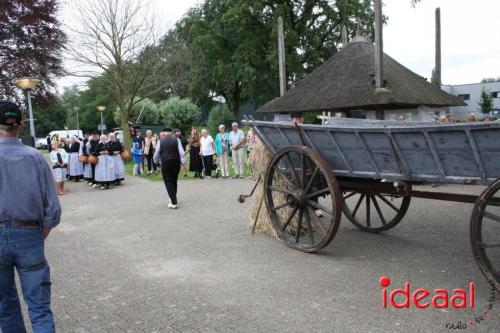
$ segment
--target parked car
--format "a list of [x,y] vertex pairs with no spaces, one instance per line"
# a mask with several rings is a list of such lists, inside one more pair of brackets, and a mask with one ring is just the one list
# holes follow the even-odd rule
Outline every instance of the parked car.
[[36,149],[47,150],[48,148],[47,143],[47,139],[45,138],[37,138],[35,141],[35,145]]

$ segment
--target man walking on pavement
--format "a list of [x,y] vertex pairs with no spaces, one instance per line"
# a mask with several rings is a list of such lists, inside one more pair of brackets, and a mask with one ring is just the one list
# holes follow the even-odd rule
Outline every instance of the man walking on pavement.
[[169,128],[163,128],[160,142],[156,150],[153,158],[156,163],[161,163],[161,169],[164,182],[171,201],[168,205],[169,208],[174,209],[178,209],[177,196],[177,185],[181,164],[185,164],[185,152],[179,139],[172,135],[172,130]]
[[50,333],[55,332],[54,318],[50,307],[51,297],[51,285],[49,269],[44,253],[44,242],[52,228],[60,222],[61,210],[50,168],[42,155],[34,149],[24,145],[17,138],[23,127],[21,111],[17,105],[9,102],[0,101],[0,331],[7,333],[26,333],[14,276],[14,268],[16,269],[21,283],[21,289],[27,306],[33,333]]

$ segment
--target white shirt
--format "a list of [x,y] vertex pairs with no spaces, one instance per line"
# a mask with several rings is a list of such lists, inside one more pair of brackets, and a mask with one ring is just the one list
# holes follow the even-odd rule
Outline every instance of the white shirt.
[[[238,129],[236,133],[232,130],[229,133],[229,140],[231,145],[235,145],[239,143],[240,141],[244,140],[245,136],[242,130]],[[239,149],[243,147],[243,146],[241,143],[240,146],[236,149]]]
[[202,136],[200,139],[200,149],[202,156],[207,156],[212,155],[214,154],[214,150],[213,145],[214,141],[212,137],[209,134],[206,138]]

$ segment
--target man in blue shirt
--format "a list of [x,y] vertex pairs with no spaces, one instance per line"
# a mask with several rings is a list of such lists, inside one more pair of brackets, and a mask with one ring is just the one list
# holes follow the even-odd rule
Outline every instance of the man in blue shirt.
[[18,139],[19,134],[23,128],[22,115],[18,106],[12,103],[0,101],[0,331],[7,332],[26,333],[14,276],[14,267],[20,279],[22,292],[27,306],[33,332],[55,332],[54,318],[50,307],[51,293],[51,286],[49,269],[44,252],[44,242],[51,230],[60,222],[61,208],[56,192],[51,171],[43,156],[34,149],[24,145]]

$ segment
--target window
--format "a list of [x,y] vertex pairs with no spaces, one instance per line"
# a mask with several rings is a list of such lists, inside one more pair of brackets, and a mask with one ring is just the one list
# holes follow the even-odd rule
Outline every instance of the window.
[[491,97],[494,98],[500,98],[500,91],[495,91],[491,92]]
[[465,101],[466,100],[470,100],[470,94],[459,94],[458,97]]

